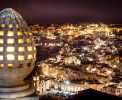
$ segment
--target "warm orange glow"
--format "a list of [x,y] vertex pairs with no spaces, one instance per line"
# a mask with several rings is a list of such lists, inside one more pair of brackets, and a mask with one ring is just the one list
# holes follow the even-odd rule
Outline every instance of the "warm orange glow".
[[33,35],[31,34],[33,33],[29,32],[28,31],[29,35]]
[[14,39],[7,39],[7,43],[9,44],[13,44],[15,42]]
[[29,39],[27,39],[27,43],[30,43],[32,41]]
[[18,39],[18,43],[24,43],[24,40],[22,39]]
[[13,24],[9,24],[8,27],[11,28],[13,27]]
[[12,54],[7,54],[7,60],[15,60],[15,56]]
[[0,44],[3,44],[3,39],[0,39]]
[[8,64],[8,67],[11,68],[13,67],[13,64]]
[[7,52],[14,52],[15,51],[15,47],[7,47]]
[[32,59],[34,57],[32,55],[28,55],[28,59]]
[[1,27],[4,28],[5,26],[5,24],[1,24]]
[[3,55],[0,55],[0,60],[3,60]]
[[4,35],[4,31],[0,31],[0,36],[3,36]]
[[0,64],[0,68],[3,68],[4,65],[2,64]]
[[25,51],[24,50],[24,47],[18,47],[18,51],[21,52]]
[[12,31],[8,31],[7,37],[8,36],[14,36],[14,32]]
[[28,51],[32,51],[33,50],[32,47],[28,46],[30,47],[27,47]]
[[22,35],[23,33],[19,31],[17,33],[18,35]]
[[18,60],[22,61],[23,59],[24,61],[24,56],[23,55],[19,55],[18,58]]
[[0,47],[0,52],[3,52],[3,47]]

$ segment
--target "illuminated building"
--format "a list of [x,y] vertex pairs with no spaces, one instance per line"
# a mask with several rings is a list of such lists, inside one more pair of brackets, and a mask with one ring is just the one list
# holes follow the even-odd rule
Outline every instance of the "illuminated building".
[[29,86],[29,84],[25,83],[23,80],[30,74],[34,67],[35,57],[35,52],[36,52],[32,36],[32,34],[30,34],[30,31],[26,23],[21,16],[21,15],[12,9],[10,8],[9,8],[2,10],[0,13],[0,98],[11,98],[22,97],[33,94],[34,93],[34,89]]

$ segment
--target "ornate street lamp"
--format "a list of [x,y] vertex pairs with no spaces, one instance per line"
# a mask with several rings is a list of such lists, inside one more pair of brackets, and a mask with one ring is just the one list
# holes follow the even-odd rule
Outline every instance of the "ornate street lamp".
[[8,9],[5,9],[0,12],[0,98],[11,98],[22,97],[33,94],[34,92],[34,90],[30,85],[23,81],[32,71],[34,67],[35,57],[36,52],[35,47],[33,40],[32,34],[29,29],[26,23],[21,16],[21,15],[14,10],[10,8],[6,8]]

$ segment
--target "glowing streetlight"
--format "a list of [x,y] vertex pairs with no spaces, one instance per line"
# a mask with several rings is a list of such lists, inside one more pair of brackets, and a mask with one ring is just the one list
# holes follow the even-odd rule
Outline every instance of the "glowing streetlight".
[[[13,98],[26,96],[32,94],[34,91],[34,89],[30,88],[29,84],[25,84],[24,79],[25,78],[30,74],[33,69],[35,60],[35,51],[36,53],[35,46],[33,40],[32,34],[30,34],[30,31],[26,23],[20,15],[15,11],[12,9],[8,8],[3,10],[0,12],[0,70],[0,98]],[[12,70],[9,70],[10,69]]]

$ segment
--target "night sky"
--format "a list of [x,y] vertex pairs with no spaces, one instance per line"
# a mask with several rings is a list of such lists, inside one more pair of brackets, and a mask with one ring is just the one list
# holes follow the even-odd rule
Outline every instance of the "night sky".
[[66,23],[70,23],[89,22],[94,22],[113,23],[122,23],[122,0],[0,0],[0,10],[4,9],[5,8],[12,8],[19,12],[28,23],[29,24],[47,24],[60,23],[58,24]]

